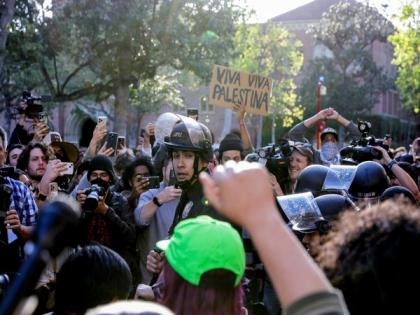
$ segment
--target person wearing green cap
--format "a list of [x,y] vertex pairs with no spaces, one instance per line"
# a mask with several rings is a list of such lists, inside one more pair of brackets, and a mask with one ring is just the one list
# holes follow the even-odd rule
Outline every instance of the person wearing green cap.
[[162,274],[164,285],[160,302],[179,315],[186,314],[227,314],[238,315],[243,313],[243,306],[241,282],[245,269],[245,252],[239,233],[228,223],[214,219],[208,216],[199,216],[195,218],[183,220],[177,225],[171,238],[157,243],[157,247],[164,251],[166,259]]

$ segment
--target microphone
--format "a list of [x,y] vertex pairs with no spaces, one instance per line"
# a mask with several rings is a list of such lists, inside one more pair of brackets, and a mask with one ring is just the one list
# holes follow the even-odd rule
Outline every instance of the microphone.
[[64,195],[60,195],[55,199],[43,207],[40,211],[40,215],[38,223],[33,233],[32,238],[25,246],[25,251],[30,257],[23,263],[18,272],[20,274],[11,285],[7,292],[0,306],[0,315],[5,315],[12,314],[21,299],[28,296],[32,291],[45,267],[51,258],[57,257],[66,246],[76,245],[77,238],[75,236],[79,222],[80,212],[80,208],[77,202],[69,197]]

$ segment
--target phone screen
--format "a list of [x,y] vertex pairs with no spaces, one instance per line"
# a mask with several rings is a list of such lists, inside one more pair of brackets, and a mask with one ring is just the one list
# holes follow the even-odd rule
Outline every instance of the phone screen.
[[51,133],[50,138],[51,136],[51,142],[59,142],[61,141],[60,136],[60,135],[55,133]]
[[126,146],[125,143],[125,137],[123,136],[119,136],[117,142],[117,148],[120,149],[124,148]]

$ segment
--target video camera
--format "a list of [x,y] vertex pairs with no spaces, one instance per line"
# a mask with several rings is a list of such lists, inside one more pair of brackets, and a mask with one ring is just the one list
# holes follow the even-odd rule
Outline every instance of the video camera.
[[257,152],[259,158],[259,162],[265,165],[268,170],[269,171],[274,174],[277,172],[280,167],[285,166],[287,162],[292,150],[289,141],[285,139],[281,139],[278,144],[274,144],[260,148]]
[[99,197],[104,197],[106,192],[104,188],[96,184],[93,184],[92,186],[85,191],[85,193],[87,196],[84,204],[83,209],[86,215],[87,214],[91,213],[97,208],[99,201]]
[[371,123],[367,121],[358,121],[358,128],[362,135],[359,139],[353,140],[350,145],[340,150],[340,154],[343,159],[351,159],[358,163],[366,161],[379,160],[382,158],[382,153],[373,147],[375,146],[380,146],[386,150],[391,155],[389,151],[389,146],[384,144],[384,139],[377,139],[372,135],[368,135],[371,128]]
[[43,106],[41,102],[49,101],[52,99],[48,96],[34,96],[28,91],[24,91],[22,94],[22,99],[21,99],[23,106],[19,106],[17,111],[21,114],[25,114],[27,117],[32,119],[35,118],[42,120],[43,118],[48,116],[46,112],[44,110]]

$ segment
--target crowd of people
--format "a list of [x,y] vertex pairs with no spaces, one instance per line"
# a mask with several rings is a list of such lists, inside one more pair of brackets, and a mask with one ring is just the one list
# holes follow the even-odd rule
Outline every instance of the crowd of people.
[[[392,148],[392,135],[387,135],[382,143],[365,143],[363,131],[332,108],[327,108],[293,127],[279,144],[255,150],[247,129],[245,108],[237,106],[238,130],[233,130],[217,143],[208,127],[196,119],[170,113],[162,114],[155,124],[151,123],[141,133],[137,148],[129,149],[124,142],[112,141],[106,118],[98,121],[88,148],[80,148],[63,140],[36,111],[23,110],[11,135],[0,129],[0,315],[11,284],[27,275],[21,269],[32,261],[26,245],[34,241],[34,232],[42,218],[44,209],[66,195],[80,211],[80,216],[68,242],[49,258],[34,287],[26,289],[39,298],[34,314],[133,314],[295,314],[389,314],[413,312],[417,307],[410,283],[420,277],[416,267],[418,261],[415,249],[420,239],[419,185],[420,165],[420,138],[415,138],[407,150]],[[341,150],[339,132],[329,127],[321,131],[319,151],[307,138],[314,124],[335,120],[354,142],[345,151]],[[126,301],[138,298],[146,302]]]

